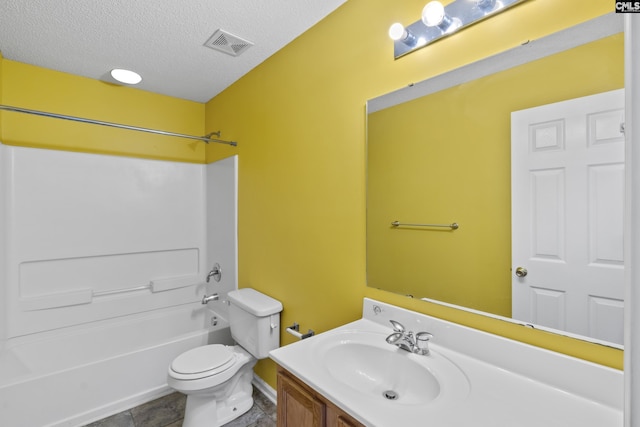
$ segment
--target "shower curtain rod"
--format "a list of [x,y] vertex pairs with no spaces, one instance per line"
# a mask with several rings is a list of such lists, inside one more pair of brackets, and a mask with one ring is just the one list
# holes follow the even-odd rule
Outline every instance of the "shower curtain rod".
[[237,146],[237,142],[211,138],[212,135],[220,137],[220,131],[210,133],[204,136],[196,136],[170,132],[153,129],[108,122],[72,116],[58,114],[4,105],[0,105],[0,110],[29,114],[73,121],[90,124],[93,124],[123,129],[150,133],[168,136],[198,140],[207,143],[213,142],[217,143],[226,144],[232,146]]

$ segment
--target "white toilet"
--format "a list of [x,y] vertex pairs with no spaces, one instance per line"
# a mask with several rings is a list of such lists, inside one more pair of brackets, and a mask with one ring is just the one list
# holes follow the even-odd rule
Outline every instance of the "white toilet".
[[194,348],[176,357],[168,368],[168,385],[178,391],[187,395],[187,399],[183,427],[215,427],[223,425],[248,411],[253,406],[252,387],[253,367],[258,359],[267,358],[270,351],[279,347],[279,322],[282,306],[280,302],[253,289],[243,288],[228,293],[229,307],[229,320],[232,337],[238,345],[230,346],[215,344]]

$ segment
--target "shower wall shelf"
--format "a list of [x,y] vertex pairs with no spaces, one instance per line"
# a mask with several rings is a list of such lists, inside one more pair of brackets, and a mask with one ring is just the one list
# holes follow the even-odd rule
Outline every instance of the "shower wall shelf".
[[196,136],[153,129],[115,123],[65,115],[34,110],[4,105],[0,105],[0,110],[34,115],[52,118],[110,127],[122,129],[149,133],[167,136],[183,138],[202,141],[208,144],[212,142],[224,144],[232,146],[237,146],[237,142],[213,138],[214,135],[220,138],[220,131],[210,133],[203,136]]

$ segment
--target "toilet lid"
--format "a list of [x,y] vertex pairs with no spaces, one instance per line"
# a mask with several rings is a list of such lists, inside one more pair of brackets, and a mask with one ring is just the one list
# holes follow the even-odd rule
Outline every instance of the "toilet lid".
[[195,374],[210,371],[215,369],[221,371],[227,368],[233,364],[233,352],[226,346],[219,344],[215,344],[198,347],[190,350],[180,355],[172,362],[171,369],[175,372],[182,374]]

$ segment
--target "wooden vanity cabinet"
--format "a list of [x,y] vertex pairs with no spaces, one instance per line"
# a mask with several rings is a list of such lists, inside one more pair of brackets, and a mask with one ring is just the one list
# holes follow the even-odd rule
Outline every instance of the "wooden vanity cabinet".
[[277,386],[277,427],[284,427],[366,427],[354,419],[282,367],[278,367]]

